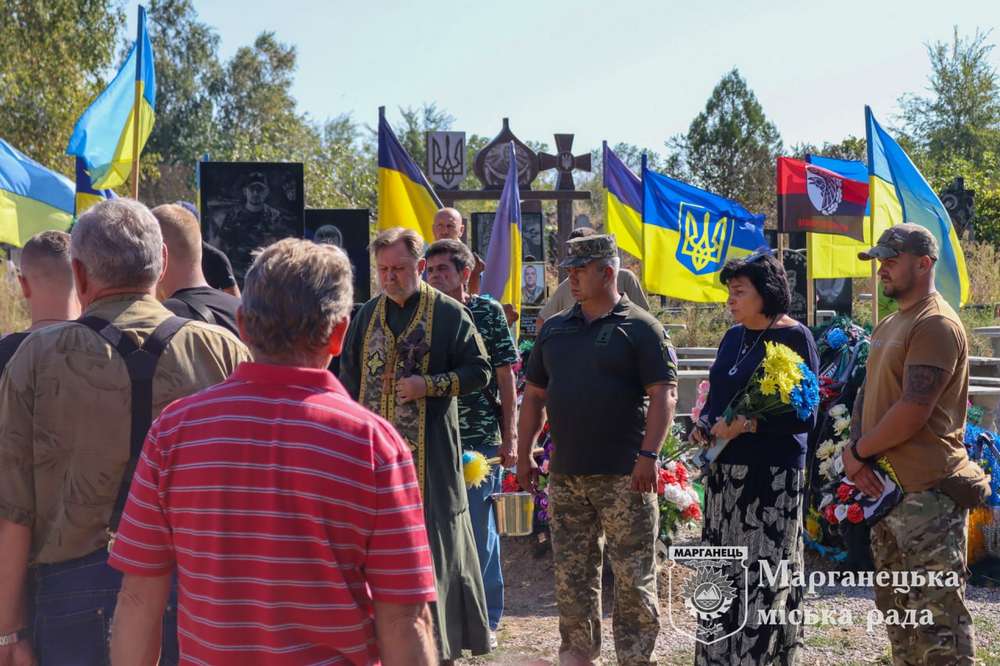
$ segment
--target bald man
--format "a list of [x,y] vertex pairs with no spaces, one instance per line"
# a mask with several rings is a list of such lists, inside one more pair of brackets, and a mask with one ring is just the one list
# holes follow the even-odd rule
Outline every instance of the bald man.
[[[447,207],[439,210],[435,215],[432,228],[435,241],[446,239],[452,239],[464,242],[463,236],[465,231],[465,226],[460,212],[454,208]],[[477,253],[473,252],[474,264],[469,280],[467,292],[471,294],[479,294],[481,272],[485,269],[485,262]]]
[[18,280],[22,294],[28,304],[32,323],[27,330],[10,334],[0,339],[0,374],[21,343],[31,332],[55,323],[77,318],[80,313],[80,306],[75,290],[69,250],[70,237],[66,232],[51,230],[41,232],[29,239],[22,249]]
[[239,336],[235,313],[241,302],[238,298],[209,286],[202,270],[202,255],[203,249],[200,223],[194,215],[182,206],[174,204],[165,204],[151,210],[160,225],[164,244],[167,249],[166,267],[157,286],[157,297],[166,308],[178,316],[221,326]]

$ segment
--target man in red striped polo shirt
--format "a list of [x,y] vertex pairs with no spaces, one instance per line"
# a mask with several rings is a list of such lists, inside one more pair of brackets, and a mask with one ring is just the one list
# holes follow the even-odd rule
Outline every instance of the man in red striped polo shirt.
[[112,660],[124,664],[154,664],[157,656],[159,628],[172,573],[176,570],[179,587],[179,643],[182,663],[201,664],[431,664],[437,658],[428,603],[435,600],[435,583],[416,476],[409,448],[387,422],[356,404],[326,368],[332,355],[340,354],[352,298],[350,264],[340,248],[287,238],[262,251],[247,274],[238,323],[256,362],[241,364],[228,381],[169,406],[151,427],[109,563],[125,574],[112,634]]

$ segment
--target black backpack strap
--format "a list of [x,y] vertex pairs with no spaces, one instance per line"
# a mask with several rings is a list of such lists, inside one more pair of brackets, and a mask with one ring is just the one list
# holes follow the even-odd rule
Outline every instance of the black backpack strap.
[[171,298],[178,300],[188,306],[196,316],[192,318],[204,322],[211,324],[217,324],[218,322],[213,312],[203,304],[193,299],[185,298],[185,294],[181,293],[176,293]]
[[30,334],[27,330],[23,332],[14,332],[0,338],[0,376],[17,350]]
[[152,382],[159,359],[173,337],[189,320],[174,315],[159,324],[142,346],[137,346],[132,339],[111,323],[96,317],[82,317],[76,321],[93,330],[112,346],[122,357],[126,364],[131,386],[130,456],[125,472],[122,478],[109,525],[111,533],[117,530],[128,496],[132,478],[138,462],[146,435],[152,422]]

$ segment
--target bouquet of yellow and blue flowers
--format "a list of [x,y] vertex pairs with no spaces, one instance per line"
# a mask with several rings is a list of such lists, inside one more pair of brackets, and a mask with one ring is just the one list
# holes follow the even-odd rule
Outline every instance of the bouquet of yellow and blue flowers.
[[[765,342],[765,355],[746,386],[735,395],[721,417],[729,424],[738,416],[765,420],[770,417],[794,412],[799,420],[806,421],[812,417],[818,406],[820,398],[818,379],[799,354],[786,345],[773,342]],[[696,455],[694,461],[696,465],[703,466],[715,460],[730,440],[717,440],[714,445]]]

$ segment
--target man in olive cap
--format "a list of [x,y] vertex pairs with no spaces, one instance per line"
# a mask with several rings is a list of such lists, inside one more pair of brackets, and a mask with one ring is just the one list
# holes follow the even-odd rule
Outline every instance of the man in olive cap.
[[270,188],[267,178],[262,171],[252,171],[243,181],[242,190],[244,201],[239,205],[229,208],[216,223],[218,239],[214,243],[230,257],[237,278],[240,282],[252,263],[252,252],[287,237],[303,237],[302,220],[269,204]]
[[[884,458],[891,464],[903,492],[901,500],[871,529],[873,559],[879,572],[917,572],[927,584],[912,583],[905,593],[898,586],[876,586],[876,605],[883,614],[911,609],[927,619],[906,624],[886,622],[895,664],[973,664],[974,644],[972,620],[964,600],[966,569],[966,521],[970,504],[966,496],[988,486],[980,469],[969,460],[963,442],[968,390],[968,345],[964,328],[955,311],[934,288],[934,271],[939,252],[935,238],[926,228],[913,224],[897,224],[884,232],[874,247],[858,255],[863,260],[880,260],[878,273],[885,295],[897,301],[898,311],[882,320],[872,334],[865,384],[855,401],[850,444],[842,453],[846,474],[864,493],[877,498],[883,491],[883,481],[874,474],[877,460]],[[939,580],[929,579],[927,571],[943,577]]]
[[569,267],[569,284],[577,305],[550,318],[544,324],[529,357],[518,434],[518,479],[522,488],[537,487],[538,469],[529,452],[542,424],[542,411],[547,408],[551,433],[557,453],[551,460],[549,490],[556,598],[560,615],[560,664],[589,664],[601,655],[601,576],[603,537],[607,537],[609,559],[615,576],[614,636],[618,663],[629,666],[650,664],[660,623],[655,570],[655,546],[658,521],[656,457],[674,414],[676,402],[676,356],[665,331],[656,319],[617,291],[619,260],[613,236],[596,235],[568,241],[564,267]]

